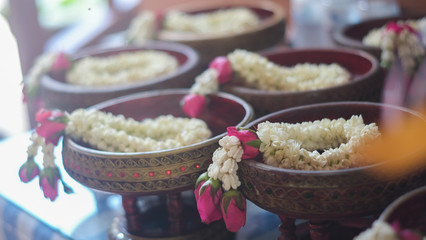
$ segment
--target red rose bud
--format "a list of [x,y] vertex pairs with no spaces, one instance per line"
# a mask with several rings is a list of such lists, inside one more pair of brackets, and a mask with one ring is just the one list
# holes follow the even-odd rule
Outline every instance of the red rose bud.
[[417,31],[408,24],[399,24],[395,22],[391,22],[387,24],[385,28],[388,31],[392,31],[396,33],[397,35],[401,33],[404,29],[407,29],[410,33],[414,33],[420,36],[419,32]]
[[236,190],[231,190],[224,193],[222,197],[220,207],[221,205],[221,210],[224,221],[228,230],[232,232],[236,232],[240,230],[244,226],[246,222],[246,200],[240,192]]
[[58,181],[61,179],[60,174],[58,168],[54,167],[46,167],[41,171],[40,176],[40,180],[39,184],[44,194],[45,198],[49,198],[52,201],[54,201],[58,195]]
[[211,178],[205,182],[201,187],[199,191],[199,196],[197,202],[197,208],[201,218],[201,222],[208,224],[214,221],[220,220],[222,217],[221,211],[219,205],[220,200],[222,193],[221,184],[219,180],[215,180]]
[[66,70],[71,66],[71,62],[66,54],[62,52],[59,52],[51,68],[52,71],[57,71]]
[[195,186],[194,194],[196,199],[197,202],[200,195],[199,192],[201,187],[209,178],[207,172],[205,172],[201,174],[196,181]]
[[234,136],[238,138],[242,144],[244,153],[243,154],[242,159],[249,159],[254,158],[259,154],[259,150],[260,142],[256,134],[256,133],[253,132],[249,130],[239,130],[235,127],[228,127],[227,130],[227,135],[230,136]]
[[43,123],[49,121],[57,121],[65,116],[65,115],[62,111],[58,110],[54,110],[52,111],[42,108],[40,108],[36,113],[35,120],[40,123]]
[[206,99],[204,96],[196,94],[189,94],[184,97],[182,105],[183,110],[189,117],[193,118],[197,118],[201,113],[204,109],[206,105]]
[[37,111],[35,120],[40,123],[36,129],[36,133],[45,139],[46,144],[51,143],[57,145],[60,138],[61,137],[66,126],[66,122],[67,120],[64,113],[58,110],[50,111],[42,108]]
[[45,139],[45,143],[47,144],[51,143],[55,145],[55,146],[58,144],[59,140],[63,133],[64,128],[65,130],[66,125],[65,123],[53,122],[46,122],[46,123],[39,125],[36,129],[37,134]]
[[233,71],[230,63],[227,57],[222,56],[218,56],[220,57],[217,57],[210,63],[209,68],[214,69],[218,72],[218,80],[220,84],[226,83],[227,82],[231,80]]
[[28,157],[27,161],[20,167],[19,172],[19,176],[22,182],[26,183],[32,180],[37,176],[38,176],[40,171],[38,165],[35,163],[33,158],[29,157]]
[[155,27],[156,31],[157,31],[161,30],[163,26],[163,22],[165,17],[165,13],[161,11],[156,11],[154,12],[155,16]]

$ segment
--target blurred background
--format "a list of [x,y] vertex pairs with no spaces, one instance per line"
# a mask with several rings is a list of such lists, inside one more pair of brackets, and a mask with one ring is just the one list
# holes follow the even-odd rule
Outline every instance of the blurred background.
[[[0,37],[1,41],[0,50],[0,82],[0,107],[1,111],[0,126],[0,134],[2,138],[23,132],[29,129],[28,116],[25,104],[22,102],[21,81],[39,55],[49,50],[60,50],[72,53],[77,50],[95,43],[120,27],[119,23],[124,19],[132,18],[140,9],[149,9],[160,10],[172,5],[192,0],[29,0],[25,1],[13,0],[0,0]],[[350,23],[355,23],[368,18],[379,17],[398,14],[402,8],[422,10],[416,4],[423,1],[370,0],[273,0],[283,6],[287,14],[287,30],[286,35],[287,41],[298,41],[298,46],[303,46],[303,42],[310,39],[291,39],[296,35],[292,26],[299,23],[313,28],[338,26]],[[325,31],[317,41],[326,43],[328,36]]]

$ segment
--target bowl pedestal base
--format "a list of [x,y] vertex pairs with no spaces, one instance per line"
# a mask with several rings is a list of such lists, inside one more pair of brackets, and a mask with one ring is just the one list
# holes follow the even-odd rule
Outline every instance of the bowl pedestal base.
[[331,221],[329,220],[322,220],[320,221],[316,220],[312,220],[296,225],[296,219],[283,216],[279,215],[281,222],[278,230],[282,233],[277,240],[328,240],[339,239],[343,240],[348,239],[352,239],[356,236],[361,232],[370,227],[375,218],[359,218],[336,220]]
[[122,203],[124,210],[124,216],[116,217],[113,222],[109,232],[109,240],[124,240],[128,239],[139,240],[168,240],[217,239],[232,239],[235,235],[227,231],[223,221],[218,221],[207,225],[202,223],[197,210],[195,202],[195,198],[191,192],[174,193],[158,196],[151,196],[147,198],[135,196],[122,195]]

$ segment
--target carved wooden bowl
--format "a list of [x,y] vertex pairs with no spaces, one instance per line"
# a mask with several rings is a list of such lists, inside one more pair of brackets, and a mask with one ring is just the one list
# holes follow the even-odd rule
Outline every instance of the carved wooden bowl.
[[411,15],[405,14],[405,15],[389,17],[369,19],[359,23],[347,25],[339,28],[334,29],[332,35],[333,40],[338,44],[342,46],[353,48],[366,51],[370,53],[374,56],[380,59],[381,53],[381,48],[377,47],[370,46],[363,44],[362,40],[368,33],[370,31],[376,28],[379,28],[383,26],[392,21],[395,21],[411,19],[418,19],[424,16],[409,14]]
[[[212,154],[219,146],[217,142],[226,132],[226,127],[235,125],[240,126],[247,124],[251,120],[253,113],[251,107],[244,101],[237,97],[224,93],[211,95],[207,107],[199,118],[205,121],[214,135],[210,139],[184,147],[160,151],[128,153],[117,153],[98,150],[80,142],[75,141],[69,137],[65,137],[63,143],[63,161],[65,169],[71,177],[90,188],[117,194],[150,195],[179,192],[185,190],[192,189],[198,176],[206,170],[211,161]],[[143,93],[135,94],[107,101],[92,107],[115,114],[119,114],[139,120],[169,114],[179,117],[186,117],[179,104],[180,100],[189,92],[185,89],[150,91]]]
[[193,83],[194,79],[201,71],[199,64],[199,55],[195,50],[187,46],[180,44],[172,43],[152,42],[142,46],[130,46],[110,48],[95,48],[83,50],[74,56],[74,61],[89,56],[95,56],[99,57],[106,56],[110,56],[121,53],[142,50],[155,50],[164,52],[173,56],[178,60],[179,66],[175,72],[150,79],[145,81],[106,86],[92,86],[94,87],[72,85],[66,82],[65,76],[65,72],[55,73],[49,73],[41,79],[42,96],[47,108],[56,108],[67,111],[71,111],[75,109],[88,107],[106,100],[134,93],[151,90],[173,88],[184,88],[189,87]]
[[285,16],[284,11],[280,5],[271,1],[263,0],[258,1],[239,2],[227,1],[193,1],[189,3],[174,6],[166,10],[179,10],[188,13],[194,13],[209,12],[232,7],[247,7],[256,13],[262,21],[257,27],[236,33],[210,34],[205,34],[189,33],[165,30],[160,30],[157,39],[163,41],[178,42],[190,46],[199,52],[202,65],[206,65],[213,59],[218,56],[225,55],[237,48],[245,49],[251,51],[257,51],[269,48],[281,42],[285,35]]
[[426,186],[423,186],[409,192],[401,196],[390,204],[383,212],[378,219],[391,224],[395,221],[398,221],[402,229],[407,229],[420,231],[424,237],[426,234]]
[[[242,181],[242,191],[247,198],[261,208],[288,218],[315,220],[331,220],[345,218],[367,216],[380,213],[391,202],[406,192],[426,184],[426,170],[421,168],[403,177],[385,177],[377,178],[377,174],[372,174],[371,170],[380,167],[379,164],[342,170],[326,171],[310,171],[294,170],[279,168],[264,164],[260,160],[252,159],[242,161],[239,165],[239,176]],[[365,123],[376,122],[381,129],[383,111],[395,111],[399,113],[419,116],[409,110],[379,103],[357,102],[336,102],[308,105],[279,111],[258,119],[248,124],[247,127],[255,129],[257,124],[265,121],[297,123],[305,121],[311,121],[326,118],[334,119],[341,117],[348,119],[353,115],[362,115]]]
[[224,91],[240,97],[247,101],[254,108],[256,116],[260,117],[264,115],[284,109],[297,106],[324,102],[347,101],[380,101],[383,83],[383,77],[377,60],[371,55],[365,52],[351,49],[316,49],[282,49],[262,54],[271,61],[279,65],[290,67],[299,63],[327,64],[336,63],[345,68],[352,75],[349,83],[322,89],[306,91],[269,91],[252,88],[235,84],[231,82],[221,87]]

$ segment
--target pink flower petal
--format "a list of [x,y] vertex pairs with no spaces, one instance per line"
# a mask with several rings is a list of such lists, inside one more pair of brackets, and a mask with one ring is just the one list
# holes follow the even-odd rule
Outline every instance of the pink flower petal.
[[227,82],[231,80],[233,72],[231,65],[227,57],[222,56],[218,56],[220,57],[217,57],[210,63],[209,68],[214,69],[218,72],[218,80],[220,84],[226,83]]
[[59,52],[55,61],[52,66],[51,70],[53,71],[57,71],[66,70],[71,66],[71,62],[66,54],[62,52]]
[[183,110],[188,116],[192,118],[196,118],[200,116],[206,105],[206,99],[204,96],[196,94],[189,94],[184,97],[183,102]]
[[248,130],[239,130],[235,127],[228,127],[227,130],[227,135],[230,136],[234,136],[238,138],[241,142],[243,147],[244,152],[242,158],[243,159],[249,159],[254,158],[258,155],[259,151],[259,149],[255,147],[246,144],[249,142],[254,140],[258,140],[258,138],[256,134],[255,133]]
[[236,232],[240,230],[244,226],[246,222],[246,201],[244,197],[241,193],[236,190],[232,190],[223,194],[221,202],[221,210],[225,224],[227,229],[232,232]]
[[221,189],[219,181],[210,179],[202,185],[200,190],[200,194],[197,201],[197,208],[202,222],[208,224],[215,221],[222,219],[222,215],[219,204],[222,194],[222,189]]
[[54,201],[58,195],[58,190],[57,186],[59,178],[55,176],[54,182],[54,186],[51,186],[47,178],[47,176],[45,176],[41,179],[40,183],[40,187],[42,188],[45,198],[49,198],[52,201]]

